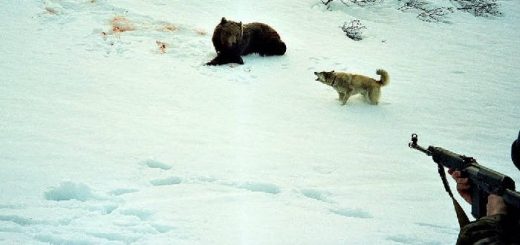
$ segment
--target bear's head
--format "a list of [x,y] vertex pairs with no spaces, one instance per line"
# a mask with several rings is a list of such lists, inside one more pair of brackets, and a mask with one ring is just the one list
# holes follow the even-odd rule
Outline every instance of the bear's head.
[[217,30],[219,30],[219,36],[221,44],[225,47],[230,48],[235,46],[241,42],[243,35],[243,27],[242,22],[236,22],[227,20],[223,17],[220,22],[216,29]]

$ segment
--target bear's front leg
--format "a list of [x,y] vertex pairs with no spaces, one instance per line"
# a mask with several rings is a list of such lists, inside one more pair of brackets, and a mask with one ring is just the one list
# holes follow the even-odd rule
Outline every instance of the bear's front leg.
[[221,65],[225,64],[232,63],[244,64],[243,60],[240,56],[234,55],[218,54],[214,59],[207,63],[205,64],[208,65]]
[[242,65],[243,63],[244,65],[243,59],[239,56],[235,56],[231,58],[230,57],[230,62],[228,63],[237,63]]
[[217,65],[221,62],[221,58],[222,59],[220,55],[216,54],[218,55],[210,61],[205,64],[208,65]]
[[206,63],[206,65],[212,66],[217,65],[218,65],[219,61],[218,62],[219,58],[218,56],[216,57],[212,60]]

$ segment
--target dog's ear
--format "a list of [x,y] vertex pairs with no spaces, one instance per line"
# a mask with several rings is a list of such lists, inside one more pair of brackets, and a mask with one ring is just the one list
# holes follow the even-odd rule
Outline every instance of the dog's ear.
[[224,17],[223,16],[220,23],[223,24],[227,22],[226,18]]
[[329,73],[334,73],[336,71],[333,70]]

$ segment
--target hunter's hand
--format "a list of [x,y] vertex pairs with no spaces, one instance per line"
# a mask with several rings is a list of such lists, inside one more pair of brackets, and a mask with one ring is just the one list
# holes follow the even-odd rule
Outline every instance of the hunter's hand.
[[462,177],[462,175],[460,171],[452,170],[454,169],[449,169],[448,172],[456,182],[457,184],[457,190],[459,193],[463,198],[465,200],[470,204],[472,203],[471,192],[471,183],[469,179],[467,178]]
[[488,201],[486,206],[487,210],[487,215],[489,216],[499,214],[506,214],[507,212],[507,207],[502,197],[498,196],[499,195],[490,194],[488,197]]

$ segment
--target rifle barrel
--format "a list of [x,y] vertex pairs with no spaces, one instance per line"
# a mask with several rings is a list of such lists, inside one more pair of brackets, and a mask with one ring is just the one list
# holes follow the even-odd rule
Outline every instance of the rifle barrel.
[[411,137],[411,142],[409,142],[408,146],[411,148],[418,150],[426,154],[426,155],[431,156],[432,154],[429,150],[417,144],[418,139],[418,135],[414,133],[413,133]]
[[505,202],[510,205],[518,209],[520,209],[520,193],[518,192],[507,189],[506,189],[503,195],[502,196]]

